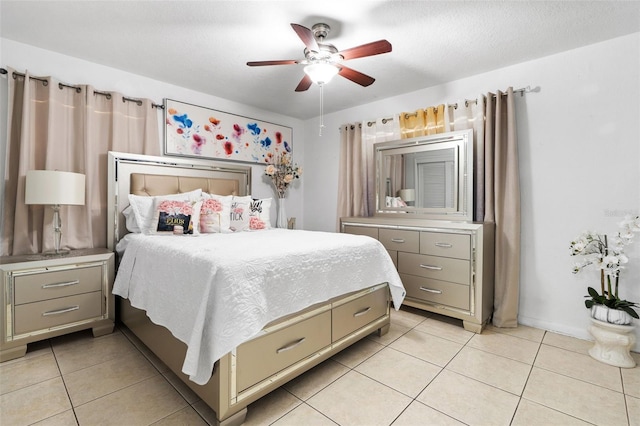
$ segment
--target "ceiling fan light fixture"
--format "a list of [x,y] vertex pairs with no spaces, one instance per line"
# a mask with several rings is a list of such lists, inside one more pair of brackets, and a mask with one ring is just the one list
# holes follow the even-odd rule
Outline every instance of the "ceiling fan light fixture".
[[311,79],[315,83],[319,85],[325,84],[330,82],[333,77],[339,73],[339,68],[333,65],[328,63],[321,62],[319,63],[313,63],[308,65],[304,67],[304,71]]

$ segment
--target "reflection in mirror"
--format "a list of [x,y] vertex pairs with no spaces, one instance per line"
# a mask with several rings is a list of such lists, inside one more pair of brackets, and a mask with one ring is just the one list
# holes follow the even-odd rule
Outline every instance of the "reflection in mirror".
[[473,156],[472,131],[468,130],[375,144],[377,183],[377,214],[394,213],[410,213],[435,219],[460,220],[472,221],[472,160]]

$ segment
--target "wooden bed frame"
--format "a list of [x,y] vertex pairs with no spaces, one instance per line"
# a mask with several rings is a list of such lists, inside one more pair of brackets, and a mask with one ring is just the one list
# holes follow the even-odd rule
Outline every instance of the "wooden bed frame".
[[[390,295],[387,283],[379,283],[364,290],[344,295],[280,319],[267,325],[259,336],[243,344],[217,361],[211,378],[207,384],[199,385],[191,381],[181,370],[187,347],[166,329],[151,322],[144,311],[132,307],[126,299],[119,299],[119,319],[138,338],[216,413],[216,419],[207,419],[221,425],[238,425],[244,422],[248,405],[369,334],[376,332],[381,336],[388,332],[390,321]],[[189,191],[200,188],[204,191],[221,195],[248,195],[251,187],[251,167],[190,159],[180,159],[108,152],[108,173],[109,213],[108,230],[109,248],[113,250],[121,237],[127,233],[122,210],[129,204],[127,194],[148,195],[162,195]]]

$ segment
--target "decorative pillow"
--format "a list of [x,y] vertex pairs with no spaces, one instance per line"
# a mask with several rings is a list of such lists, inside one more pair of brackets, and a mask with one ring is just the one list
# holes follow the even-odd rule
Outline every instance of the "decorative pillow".
[[258,230],[269,229],[271,228],[270,209],[272,201],[272,198],[268,198],[264,199],[253,199],[250,204],[249,209],[249,228],[252,230]]
[[155,200],[155,220],[156,226],[153,233],[190,234],[198,233],[196,223],[197,223],[202,201],[195,202],[187,201],[180,201],[161,199]]
[[[140,232],[148,234],[153,232],[157,224],[155,221],[155,206],[156,200],[189,201],[195,202],[199,200],[202,193],[201,188],[187,193],[172,194],[159,196],[141,196],[130,194],[128,196],[129,202],[132,209],[138,231],[133,231],[136,227],[129,224],[127,219],[127,228],[132,232]],[[126,209],[122,212],[125,213]]]
[[387,207],[397,208],[398,207],[407,207],[407,205],[405,201],[403,201],[401,197],[393,197],[387,196],[385,202]]
[[202,193],[202,205],[200,210],[199,225],[199,233],[226,233],[231,232],[230,227],[230,217],[232,196],[221,196],[214,194]]
[[241,196],[243,197],[233,196],[231,203],[230,218],[230,228],[232,232],[237,232],[244,231],[249,229],[250,213],[250,205],[252,201],[251,196]]

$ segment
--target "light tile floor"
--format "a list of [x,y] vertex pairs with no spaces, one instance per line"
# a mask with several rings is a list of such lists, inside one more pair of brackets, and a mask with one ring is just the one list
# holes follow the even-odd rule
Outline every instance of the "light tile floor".
[[[393,313],[390,333],[380,338],[371,335],[249,406],[246,425],[387,425],[402,426],[425,425],[640,425],[640,368],[622,369],[601,364],[588,356],[589,342],[523,326],[513,329],[489,328],[480,335],[465,331],[459,321],[408,308]],[[145,348],[138,349],[126,328],[122,327],[110,335],[93,339],[89,330],[29,345],[28,356],[0,364],[0,425],[204,425],[213,413]],[[640,353],[633,356],[640,365]]]

